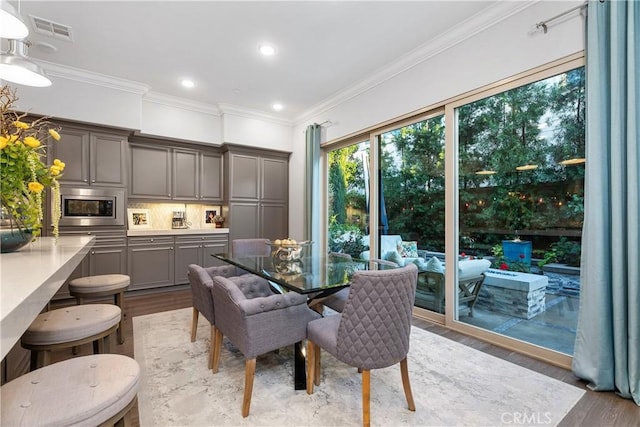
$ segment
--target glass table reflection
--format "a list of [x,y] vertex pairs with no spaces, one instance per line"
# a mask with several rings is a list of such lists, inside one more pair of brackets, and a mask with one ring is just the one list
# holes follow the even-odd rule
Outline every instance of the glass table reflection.
[[223,261],[269,280],[276,288],[281,287],[280,291],[285,290],[309,295],[311,299],[329,295],[349,285],[350,280],[356,271],[369,269],[369,261],[359,260],[346,260],[341,258],[329,256],[308,256],[293,260],[280,259],[276,256],[255,256],[233,257],[228,254],[214,254],[213,256]]

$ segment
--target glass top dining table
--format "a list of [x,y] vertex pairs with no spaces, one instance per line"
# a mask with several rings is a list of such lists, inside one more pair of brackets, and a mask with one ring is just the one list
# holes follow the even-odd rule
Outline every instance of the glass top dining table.
[[364,260],[347,260],[329,255],[317,256],[306,256],[296,260],[284,261],[272,256],[252,256],[234,257],[229,254],[224,253],[220,254],[213,254],[214,257],[264,278],[278,285],[287,290],[303,294],[319,294],[328,295],[348,286],[355,271],[369,269],[369,262]]

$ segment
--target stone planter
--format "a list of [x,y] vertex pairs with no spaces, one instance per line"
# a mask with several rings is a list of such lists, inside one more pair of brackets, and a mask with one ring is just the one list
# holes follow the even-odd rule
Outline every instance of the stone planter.
[[580,292],[580,267],[574,267],[556,263],[549,263],[542,267],[543,274],[549,278],[549,282],[547,292],[551,294],[555,294],[569,296],[578,296]]
[[529,319],[546,310],[545,294],[549,279],[543,275],[537,275],[526,273],[490,269],[485,273],[485,277],[476,306],[487,310],[525,319]]

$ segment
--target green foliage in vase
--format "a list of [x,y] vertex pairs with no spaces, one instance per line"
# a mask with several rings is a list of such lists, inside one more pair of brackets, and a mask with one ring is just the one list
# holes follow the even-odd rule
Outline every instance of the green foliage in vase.
[[51,165],[47,165],[45,147],[42,142],[49,138],[59,141],[60,137],[57,129],[53,128],[46,118],[39,118],[29,122],[24,113],[19,113],[14,110],[14,104],[17,100],[15,91],[8,86],[3,86],[0,92],[0,107],[2,118],[0,133],[0,165],[1,199],[2,209],[12,227],[31,231],[34,236],[38,236],[41,232],[43,216],[43,192],[46,187],[53,188],[54,210],[52,214],[53,232],[57,238],[59,214],[59,184],[58,179],[65,166],[64,162],[56,158]]

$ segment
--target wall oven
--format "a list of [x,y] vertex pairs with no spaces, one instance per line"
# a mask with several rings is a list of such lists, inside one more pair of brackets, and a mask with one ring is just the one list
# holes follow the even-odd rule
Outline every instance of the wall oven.
[[111,189],[75,188],[61,187],[61,218],[59,224],[61,226],[125,226],[126,201],[124,189]]

